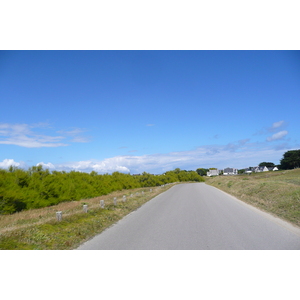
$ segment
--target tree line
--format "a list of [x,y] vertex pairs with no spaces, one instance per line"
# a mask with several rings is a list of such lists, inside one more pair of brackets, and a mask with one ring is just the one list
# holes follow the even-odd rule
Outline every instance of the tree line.
[[8,170],[0,169],[0,214],[11,214],[19,211],[50,206],[66,201],[75,201],[105,195],[118,190],[158,186],[169,183],[177,182],[192,181],[200,182],[205,180],[196,172],[177,169],[165,173],[160,175],[155,175],[145,172],[138,175],[133,175],[117,172],[101,175],[94,171],[90,173],[86,173],[75,171],[68,172],[62,171],[50,171],[39,165],[25,170],[11,166]]

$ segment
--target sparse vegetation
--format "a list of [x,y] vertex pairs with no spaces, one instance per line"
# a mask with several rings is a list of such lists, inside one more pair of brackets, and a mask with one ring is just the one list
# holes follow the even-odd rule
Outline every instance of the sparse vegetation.
[[208,178],[206,179],[206,183],[216,187],[236,197],[241,200],[294,224],[295,225],[300,226],[300,169],[294,169],[294,170],[254,173],[250,175],[226,176],[219,176]]

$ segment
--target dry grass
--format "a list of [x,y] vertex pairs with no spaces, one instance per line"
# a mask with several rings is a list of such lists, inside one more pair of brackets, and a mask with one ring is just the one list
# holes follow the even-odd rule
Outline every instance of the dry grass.
[[[4,215],[0,216],[0,249],[72,249],[79,245],[79,244],[105,229],[132,211],[135,210],[143,204],[173,186],[175,184],[170,184],[162,187],[146,188],[139,188],[114,192],[108,195],[94,198],[62,203],[49,207],[20,212],[12,215]],[[56,221],[56,211],[63,211],[63,218],[61,222]],[[88,204],[88,213],[83,212],[83,204]],[[105,205],[104,209],[100,207],[100,200],[104,200]],[[117,197],[117,206],[114,205],[114,197]],[[127,201],[123,202],[124,194]]]
[[254,206],[292,223],[295,225],[300,226],[300,169],[272,172],[264,172],[250,175],[230,176],[218,176],[210,178],[207,178],[206,183],[216,187]]

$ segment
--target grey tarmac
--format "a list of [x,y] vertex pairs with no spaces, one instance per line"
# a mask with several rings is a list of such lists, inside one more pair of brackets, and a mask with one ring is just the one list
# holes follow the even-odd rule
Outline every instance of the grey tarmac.
[[282,220],[253,207],[239,200],[232,196],[204,183],[187,183],[176,185],[151,200],[135,211],[131,213],[115,224],[90,240],[81,245],[77,250],[243,250],[300,250],[300,229]]

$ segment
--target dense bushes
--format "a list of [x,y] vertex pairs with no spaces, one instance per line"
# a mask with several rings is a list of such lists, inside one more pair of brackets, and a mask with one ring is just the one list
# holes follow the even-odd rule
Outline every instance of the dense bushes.
[[44,170],[41,165],[30,168],[26,171],[22,169],[11,167],[7,170],[0,169],[0,214],[9,214],[27,209],[44,207],[54,205],[64,201],[69,201],[95,197],[107,194],[117,190],[129,189],[143,187],[157,186],[168,183],[183,181],[205,181],[194,171],[185,171],[177,169],[165,173],[161,175],[155,175],[144,172],[142,175],[133,175],[116,172],[109,174],[100,175],[93,171],[89,174],[75,171],[68,172],[64,172]]

